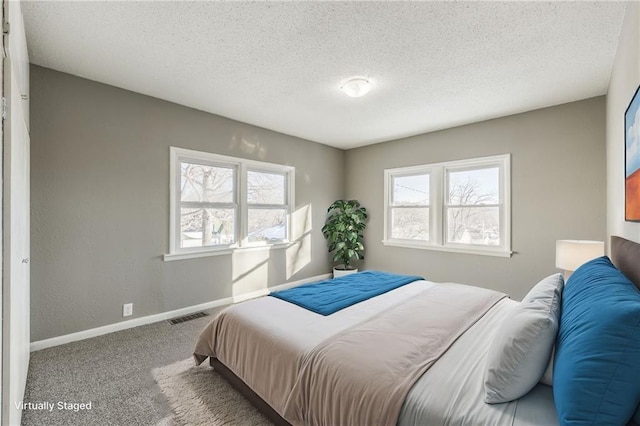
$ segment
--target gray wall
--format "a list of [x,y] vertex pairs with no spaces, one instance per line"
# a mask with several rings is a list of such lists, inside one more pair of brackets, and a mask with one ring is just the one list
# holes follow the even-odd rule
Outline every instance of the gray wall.
[[[122,303],[134,302],[134,318],[174,310],[329,272],[331,266],[321,231],[327,206],[342,195],[359,200],[370,210],[365,267],[422,275],[431,280],[462,282],[502,290],[519,299],[542,277],[554,272],[555,239],[604,239],[606,234],[605,203],[605,98],[601,97],[352,150],[343,151],[33,65],[31,69],[31,131],[32,231],[31,340],[35,341],[122,321]],[[270,162],[296,166],[296,198],[297,246],[284,250],[238,252],[232,255],[166,262],[161,258],[169,249],[169,145]],[[512,153],[512,249],[516,252],[511,259],[382,246],[383,169],[499,154]]]
[[618,47],[610,79],[607,97],[607,236],[617,235],[640,243],[640,223],[625,222],[625,133],[624,118],[625,112],[640,82],[640,2],[628,2],[619,38]]
[[[587,239],[604,240],[606,232],[605,111],[605,97],[600,97],[572,103],[347,151],[345,164],[346,196],[357,199],[370,210],[370,219],[366,233],[365,267],[421,275],[430,280],[468,283],[502,291],[519,300],[542,277],[555,272],[555,240],[560,239]],[[511,258],[502,258],[383,246],[383,169],[500,154],[511,153],[512,193],[512,250],[516,252]]]
[[[31,340],[36,341],[122,321],[122,303],[134,302],[134,318],[199,304],[329,272],[331,267],[324,240],[320,232],[328,205],[343,194],[344,155],[343,151],[44,68],[33,66],[31,70],[31,131],[32,233]],[[300,230],[296,236],[300,244],[287,250],[253,251],[213,257],[166,262],[161,257],[169,248],[169,146],[173,146],[296,166],[296,220]]]

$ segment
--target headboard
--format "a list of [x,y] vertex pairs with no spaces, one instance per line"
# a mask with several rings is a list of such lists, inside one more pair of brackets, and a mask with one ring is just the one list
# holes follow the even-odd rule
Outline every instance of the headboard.
[[617,236],[611,236],[611,259],[615,266],[640,289],[640,244]]

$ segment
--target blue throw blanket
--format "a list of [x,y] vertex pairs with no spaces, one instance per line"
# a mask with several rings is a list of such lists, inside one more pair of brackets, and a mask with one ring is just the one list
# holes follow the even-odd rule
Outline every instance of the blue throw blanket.
[[357,303],[379,295],[423,278],[418,276],[408,276],[376,271],[366,271],[358,273],[304,285],[293,288],[272,293],[269,295],[297,305],[319,314],[326,316]]

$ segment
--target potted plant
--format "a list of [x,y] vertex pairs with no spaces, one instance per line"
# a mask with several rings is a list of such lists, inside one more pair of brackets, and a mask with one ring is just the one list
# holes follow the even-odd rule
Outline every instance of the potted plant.
[[352,260],[364,259],[363,253],[364,247],[362,242],[363,234],[368,216],[366,208],[361,206],[359,202],[355,200],[336,200],[328,209],[328,214],[325,224],[322,229],[322,233],[328,242],[328,252],[334,252],[333,260],[340,263],[334,269],[334,277],[357,272],[358,270],[351,265]]

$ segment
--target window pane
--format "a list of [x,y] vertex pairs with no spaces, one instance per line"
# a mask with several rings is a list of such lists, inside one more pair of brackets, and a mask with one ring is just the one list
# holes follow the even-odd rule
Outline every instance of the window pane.
[[286,204],[286,198],[285,193],[286,189],[285,182],[285,175],[281,174],[260,172],[248,171],[247,176],[247,200],[249,204],[271,204],[282,205]]
[[448,173],[449,195],[449,205],[469,205],[498,204],[500,199],[499,188],[499,167],[462,171],[453,171]]
[[234,225],[234,209],[183,208],[181,210],[181,247],[199,247],[233,243],[235,238]]
[[260,241],[271,242],[284,240],[287,238],[286,221],[287,210],[283,209],[248,209],[248,238],[249,242],[256,242]]
[[448,208],[448,228],[447,241],[453,243],[487,245],[500,245],[499,207],[468,207],[464,208]]
[[429,180],[430,178],[428,174],[423,174],[411,176],[393,177],[392,200],[392,204],[398,206],[415,206],[420,205],[424,206],[429,205]]
[[233,197],[234,175],[234,168],[207,166],[185,162],[181,162],[181,201],[202,202],[211,202],[230,203],[234,202]]
[[392,233],[391,238],[422,240],[429,240],[429,208],[391,208],[392,222],[391,227]]

